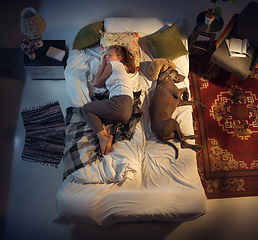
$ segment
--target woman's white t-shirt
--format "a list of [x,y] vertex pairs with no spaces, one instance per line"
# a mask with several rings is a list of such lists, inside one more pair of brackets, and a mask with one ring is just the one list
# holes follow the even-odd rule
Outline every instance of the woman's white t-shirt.
[[107,88],[109,92],[109,98],[116,96],[123,95],[129,95],[133,100],[133,93],[131,79],[127,72],[126,71],[124,65],[119,61],[111,61],[112,71],[111,75],[110,76],[106,81],[105,83]]

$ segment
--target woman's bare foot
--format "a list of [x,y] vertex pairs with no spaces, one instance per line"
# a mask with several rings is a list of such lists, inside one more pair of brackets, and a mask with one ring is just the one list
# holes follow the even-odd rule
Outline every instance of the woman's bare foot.
[[112,135],[108,135],[110,136],[108,137],[102,142],[100,142],[101,150],[103,155],[105,155],[109,153],[110,151],[111,153],[112,143],[113,137]]
[[109,153],[111,151],[112,145],[113,136],[112,135],[108,135],[105,129],[97,133],[98,138],[100,143],[101,151],[102,154],[105,155]]

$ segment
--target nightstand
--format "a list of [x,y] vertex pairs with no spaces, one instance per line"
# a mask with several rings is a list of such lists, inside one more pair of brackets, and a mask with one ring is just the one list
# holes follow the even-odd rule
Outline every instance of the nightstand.
[[[28,73],[33,80],[65,80],[64,73],[64,69],[66,65],[67,55],[67,49],[66,45],[65,40],[43,40],[44,45],[40,48],[35,50],[36,58],[35,60],[31,60],[25,53],[24,56],[24,60],[23,64]],[[46,56],[46,53],[50,46],[66,51],[66,55],[64,57],[62,61],[60,61],[50,58]]]

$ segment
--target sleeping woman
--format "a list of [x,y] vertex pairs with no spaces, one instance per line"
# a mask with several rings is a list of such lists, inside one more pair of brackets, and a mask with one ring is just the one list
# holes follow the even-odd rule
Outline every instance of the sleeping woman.
[[99,88],[106,87],[109,92],[109,99],[100,100],[87,103],[82,108],[82,112],[83,116],[98,138],[100,143],[101,152],[104,156],[111,151],[113,136],[108,134],[103,123],[122,123],[127,121],[131,117],[133,109],[133,93],[132,84],[128,73],[135,73],[136,69],[133,55],[126,47],[118,45],[114,45],[108,48],[107,54],[104,57],[93,81],[93,86]]

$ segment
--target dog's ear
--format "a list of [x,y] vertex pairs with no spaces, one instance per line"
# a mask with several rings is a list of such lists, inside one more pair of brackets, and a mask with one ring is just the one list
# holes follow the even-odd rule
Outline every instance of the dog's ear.
[[147,73],[148,73],[149,76],[154,80],[158,80],[159,76],[159,74],[167,70],[168,66],[168,61],[166,59],[160,58],[156,58],[158,59],[153,59],[153,61],[152,61]]
[[159,64],[157,60],[158,59],[153,59],[147,73],[148,73],[148,77],[149,75],[153,80],[157,80],[159,75],[160,70],[162,66],[159,66]]
[[169,64],[168,60],[163,58],[159,58],[158,61],[161,67],[160,72],[160,73],[164,72],[168,69],[169,65]]
[[153,61],[152,61],[149,68],[147,72],[148,76],[152,78],[153,80],[157,80],[157,76],[158,78],[157,74],[154,73],[154,66]]
[[176,69],[176,66],[174,62],[170,60],[168,60],[168,65],[173,68]]

